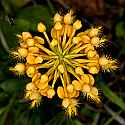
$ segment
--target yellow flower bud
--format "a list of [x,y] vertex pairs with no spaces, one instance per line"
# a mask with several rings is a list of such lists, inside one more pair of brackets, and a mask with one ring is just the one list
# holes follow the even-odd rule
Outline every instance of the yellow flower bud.
[[34,62],[35,64],[42,63],[43,62],[43,58],[40,56],[39,56],[35,58]]
[[28,90],[28,91],[37,89],[35,85],[31,82],[27,84],[26,85],[26,90]]
[[27,39],[26,42],[29,47],[34,46],[34,39]]
[[93,37],[98,35],[102,27],[94,28],[92,27],[88,33],[89,37]]
[[38,36],[34,36],[33,39],[34,37],[35,43],[45,44],[44,43],[44,39]]
[[67,90],[69,93],[73,93],[73,89],[74,91],[73,86],[74,85],[70,84],[68,85],[67,86]]
[[49,98],[53,98],[53,97],[55,94],[55,90],[53,89],[49,89],[47,92],[47,97]]
[[25,58],[28,54],[28,50],[24,48],[20,48],[19,47],[18,52],[20,56]]
[[58,70],[62,73],[64,73],[64,67],[61,63],[58,67]]
[[85,74],[81,76],[81,82],[84,83],[89,84],[90,80],[88,74]]
[[92,74],[97,74],[99,72],[99,68],[98,68],[95,66],[89,68],[89,72]]
[[38,32],[45,32],[46,30],[46,26],[41,22],[39,23],[38,24],[37,28]]
[[98,64],[98,60],[96,59],[92,59],[93,62],[88,63],[87,65],[88,67],[99,66]]
[[48,82],[48,75],[44,74],[42,75],[41,76],[41,81],[39,82],[44,83]]
[[81,90],[81,83],[79,81],[75,80],[73,80],[72,83],[74,87],[75,90]]
[[70,37],[73,31],[74,30],[72,25],[65,25],[65,27],[67,30],[67,36]]
[[79,37],[73,37],[72,41],[74,44],[78,44],[81,40],[81,38]]
[[76,67],[75,70],[76,73],[80,75],[83,75],[84,73],[83,69],[81,68],[83,67]]
[[105,56],[103,56],[99,58],[99,63],[101,66],[105,66],[108,65],[109,61]]
[[91,39],[91,44],[94,46],[99,47],[100,42],[100,38],[96,36]]
[[96,56],[97,53],[96,50],[89,50],[87,53],[87,57],[90,58],[94,58],[92,57]]
[[[47,96],[47,92],[49,88],[48,87],[47,83],[43,86],[45,87],[43,87],[42,86],[38,88],[40,88],[39,90],[40,94],[43,96]],[[46,88],[45,86],[46,84],[47,86]],[[42,87],[42,88],[45,88],[43,89],[41,89],[41,88]]]
[[65,96],[63,87],[60,87],[60,85],[57,89],[57,93],[59,98],[63,99],[64,97]]
[[69,99],[69,97],[67,101],[67,98],[65,101],[65,98],[63,103],[62,101],[62,106],[65,108],[66,114],[70,119],[72,116],[76,116],[77,114],[78,100],[74,99]]
[[59,13],[56,13],[54,16],[54,23],[59,22],[61,22],[63,18]]
[[53,39],[57,39],[57,32],[53,27],[51,31],[51,36]]
[[63,27],[61,23],[60,22],[56,22],[54,26],[54,29],[57,30],[61,30]]
[[29,52],[30,53],[39,53],[39,48],[37,47],[30,47],[28,48]]
[[91,93],[94,95],[98,96],[98,89],[96,87],[92,87],[91,89]]
[[80,30],[78,29],[82,28],[82,25],[80,20],[76,20],[73,25],[73,28],[77,30]]
[[46,90],[48,87],[48,82],[41,82],[40,78],[39,80],[36,81],[35,84],[37,87],[38,89],[39,87],[40,91]]
[[38,91],[26,91],[25,99],[26,97],[26,99],[30,99],[31,101],[31,108],[35,106],[38,106],[40,102],[42,97]]
[[39,79],[40,79],[41,75],[41,73],[37,73],[39,72],[35,73],[32,79],[32,82],[34,82]]
[[64,16],[64,23],[67,24],[71,24],[73,22],[73,18],[71,13],[70,12],[68,13]]
[[[80,91],[76,91],[75,95],[73,96],[76,98],[80,95]],[[80,88],[80,90],[81,90],[81,89]]]
[[68,107],[70,103],[70,99],[66,98],[64,98],[62,102],[62,106],[65,108],[67,108]]
[[25,73],[25,65],[21,63],[17,63],[15,67],[14,68],[10,68],[11,71],[15,71],[16,72],[20,75]]
[[55,39],[54,38],[51,42],[51,46],[54,47],[58,44],[58,41]]
[[87,84],[84,84],[82,88],[82,91],[88,93],[91,91],[91,86]]
[[27,42],[20,42],[20,47],[23,48],[27,48],[28,47],[26,43]]
[[35,57],[29,54],[28,54],[27,58],[26,56],[27,63],[32,64],[34,64],[35,58]]
[[27,76],[32,78],[36,71],[35,67],[33,66],[29,66],[27,70],[26,69]]
[[32,35],[28,32],[22,32],[22,40],[25,41],[30,38],[32,38]]
[[95,47],[90,44],[87,44],[87,46],[84,50],[85,54],[86,53],[90,50],[96,50],[93,48]]
[[75,90],[73,90],[72,94],[70,91],[68,94],[69,99],[70,98],[74,98],[79,96],[79,93]]
[[116,70],[118,68],[117,63],[117,61],[112,59],[109,57],[108,57],[103,56],[99,58],[99,64],[104,71],[107,70],[108,71],[112,70]]
[[83,41],[83,43],[90,43],[90,37],[86,35],[82,35],[81,37],[81,41]]
[[89,79],[89,84],[93,86],[95,81],[93,76],[89,74],[88,73]]

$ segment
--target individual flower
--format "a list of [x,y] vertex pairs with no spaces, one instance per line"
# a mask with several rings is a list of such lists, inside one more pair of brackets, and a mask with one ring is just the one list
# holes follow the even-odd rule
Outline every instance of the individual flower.
[[118,67],[116,58],[114,61],[111,57],[104,56],[103,54],[103,56],[99,58],[99,65],[101,66],[102,70],[107,71],[109,72],[117,69]]
[[25,64],[21,63],[18,63],[14,66],[16,67],[10,67],[10,70],[13,71],[18,75],[23,75],[25,72]]
[[78,101],[77,97],[79,96],[79,91],[75,90],[72,84],[71,84],[67,85],[66,89],[62,88],[64,87],[59,86],[57,90],[58,97],[61,99],[62,99],[62,105],[65,110],[67,116],[69,116],[69,117],[77,115]]

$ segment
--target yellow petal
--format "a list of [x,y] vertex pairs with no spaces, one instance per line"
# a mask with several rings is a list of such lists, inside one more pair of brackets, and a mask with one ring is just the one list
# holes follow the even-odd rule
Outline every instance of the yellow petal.
[[63,87],[61,87],[59,86],[57,90],[57,93],[59,98],[63,99],[65,95],[64,96],[64,91]]

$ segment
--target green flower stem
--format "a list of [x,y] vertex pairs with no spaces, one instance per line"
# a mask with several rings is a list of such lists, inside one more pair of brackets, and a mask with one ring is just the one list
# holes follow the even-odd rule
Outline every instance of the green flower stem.
[[54,70],[50,75],[48,79],[48,83],[49,82],[53,79],[54,75]]
[[81,63],[85,64],[83,63],[88,63],[93,62],[91,63],[95,63],[99,60],[94,60],[82,59],[73,59],[73,61],[74,61],[81,64]]
[[68,59],[64,58],[63,60],[69,65],[74,68],[76,68]]
[[71,47],[75,45],[73,43],[71,44],[64,50],[63,54],[64,56],[67,52],[68,54],[68,50],[69,52],[70,48],[73,48]]
[[86,48],[88,45],[84,44],[86,45],[81,46],[81,47],[74,50],[69,53],[71,54],[75,54]]
[[66,78],[66,83],[69,84],[70,84],[69,76],[68,75],[66,67],[63,61],[64,73],[64,75],[63,73],[65,80]]
[[76,57],[85,56],[87,55],[85,54],[68,54],[70,55],[65,55],[65,58],[71,59]]
[[66,43],[66,36],[67,30],[67,26],[64,27],[64,32],[62,44],[62,47],[63,49]]
[[72,64],[77,67],[77,66],[87,69],[89,69],[89,67],[84,64],[81,64],[74,61],[72,61]]
[[5,125],[6,120],[7,122],[7,117],[10,110],[13,108],[16,97],[15,93],[9,101],[9,103],[6,107],[6,111],[3,115],[3,117],[1,121],[0,125]]
[[76,36],[80,37],[84,35],[87,35],[90,30],[91,29],[87,29],[86,31],[78,33]]
[[55,53],[46,48],[42,45],[38,44],[36,44],[36,46],[45,52],[49,55],[57,55]]
[[57,69],[54,74],[54,79],[52,84],[52,88],[54,88],[56,82],[59,76],[59,73]]
[[69,45],[70,45],[72,41],[72,39],[75,34],[76,30],[74,29],[70,37],[69,38],[69,39],[64,48],[64,51],[68,46]]
[[82,44],[83,46],[83,43],[81,42],[79,43],[73,47],[71,48],[71,52],[72,51],[79,48]]
[[43,64],[38,64],[36,68],[38,69],[43,68],[49,68],[54,65],[54,61],[53,63],[52,60],[49,61]]
[[39,56],[40,55],[44,60],[57,59],[59,57],[55,55],[54,57],[54,55],[52,56],[46,55],[42,53],[43,54],[39,53],[41,54],[36,54],[32,53],[31,55],[35,56]]
[[44,35],[50,47],[51,47],[49,38],[46,32],[43,32]]
[[76,73],[75,73],[73,68],[69,66],[66,66],[68,72],[72,74],[74,76],[80,81],[80,79]]
[[62,53],[62,50],[60,44],[61,43],[60,38],[60,31],[57,31],[57,33],[58,45],[59,52]]
[[57,61],[54,61],[54,63],[52,67],[48,70],[46,74],[49,76],[52,72],[53,73],[59,64],[59,60],[55,60]]
[[9,53],[9,47],[6,40],[4,35],[0,27],[0,42],[3,47],[7,53],[8,51]]
[[61,74],[60,73],[60,77],[64,88],[64,92],[66,95],[67,97],[67,92],[66,85],[66,81],[64,81],[64,80]]

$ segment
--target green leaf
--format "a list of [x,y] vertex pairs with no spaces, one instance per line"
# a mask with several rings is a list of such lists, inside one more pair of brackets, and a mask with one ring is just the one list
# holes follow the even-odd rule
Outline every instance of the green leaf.
[[17,117],[19,118],[14,120],[16,120],[14,124],[15,125],[32,125],[28,123],[31,121],[30,120],[28,115],[30,115],[28,113],[24,111],[25,112],[19,113],[21,114]]
[[9,96],[5,93],[3,92],[1,93],[0,94],[0,106],[1,104],[1,103],[7,99],[8,97]]
[[21,18],[17,19],[16,20],[15,24],[17,29],[24,31],[28,31],[30,29],[31,23],[31,22],[25,19],[19,19]]
[[75,120],[73,121],[74,125],[84,125],[84,124],[77,120]]
[[97,113],[91,110],[87,107],[86,106],[82,108],[81,111],[82,114],[90,117],[94,117],[96,114]]
[[48,6],[51,12],[54,14],[56,10],[55,10],[54,6],[51,2],[51,0],[47,0]]
[[[36,6],[27,7],[27,8],[25,8],[18,12],[17,15],[16,19],[15,19],[15,23],[17,28],[18,27],[18,28],[20,27],[21,28],[21,30],[26,31],[27,30],[27,27],[29,28],[29,30],[36,31],[37,30],[37,24],[41,21],[43,21],[43,23],[45,23],[47,26],[48,29],[51,26],[51,21],[52,20],[48,8],[42,5],[36,5]],[[24,22],[24,25],[21,23]],[[24,25],[26,26],[26,28],[24,27]],[[23,27],[21,27],[23,25]],[[25,25],[28,25],[28,26]]]
[[5,92],[11,93],[11,94],[15,92],[15,93],[19,93],[23,90],[24,86],[24,83],[23,82],[16,79],[10,79],[8,80],[7,80],[1,83],[0,86]]
[[65,119],[64,118],[64,112],[61,112],[59,113],[46,124],[47,125],[62,125],[62,123],[63,123]]
[[10,14],[12,11],[11,4],[10,0],[2,0],[0,1],[2,5],[2,7],[3,7],[5,12]]
[[1,117],[6,110],[6,107],[2,107],[1,109],[0,107],[0,115]]
[[13,5],[14,6],[19,8],[25,5],[32,0],[10,0]]
[[[67,121],[65,121],[65,123],[66,125],[85,125],[85,124],[82,123],[78,120],[77,119],[68,119]],[[87,124],[86,125],[87,125]]]
[[3,33],[5,40],[5,41],[8,45],[10,48],[15,47],[17,44],[17,39],[16,34],[17,36],[18,31],[15,27],[9,24],[10,23],[5,21],[4,23],[4,21],[0,21],[0,26],[1,30]]
[[108,119],[104,124],[105,125],[110,125],[110,124],[115,118],[116,116],[117,118],[118,114],[119,116],[122,111],[120,111],[113,116]]
[[118,37],[121,37],[125,39],[125,35],[124,22],[119,22],[116,26],[116,30],[115,28],[116,32],[116,36]]
[[122,98],[118,96],[112,91],[111,91],[109,87],[103,83],[101,84],[100,84],[103,91],[104,95],[108,98],[115,104],[121,108],[121,109],[125,111],[125,103]]

